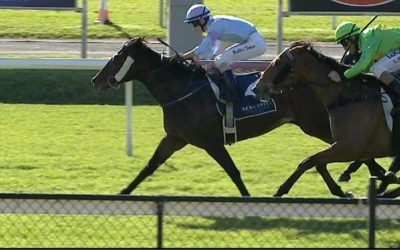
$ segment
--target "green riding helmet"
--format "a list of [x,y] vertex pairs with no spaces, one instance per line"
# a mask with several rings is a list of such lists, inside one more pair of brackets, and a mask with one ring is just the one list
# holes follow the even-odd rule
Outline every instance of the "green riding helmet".
[[339,43],[341,41],[350,37],[350,36],[360,34],[360,29],[356,24],[349,22],[342,22],[336,29],[334,35],[335,42]]

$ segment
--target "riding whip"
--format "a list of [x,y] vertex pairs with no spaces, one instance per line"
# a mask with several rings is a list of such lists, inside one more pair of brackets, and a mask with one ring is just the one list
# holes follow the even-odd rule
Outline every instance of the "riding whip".
[[176,54],[177,58],[178,58],[184,62],[182,63],[187,63],[185,59],[171,46],[160,38],[157,38],[158,41],[161,42],[161,43],[169,48]]
[[171,46],[160,38],[158,38],[156,39],[164,45],[171,49],[176,55],[180,56],[180,54]]

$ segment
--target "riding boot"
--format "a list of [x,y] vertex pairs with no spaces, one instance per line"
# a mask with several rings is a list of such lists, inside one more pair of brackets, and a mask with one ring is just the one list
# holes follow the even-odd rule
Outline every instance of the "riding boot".
[[227,71],[223,72],[223,77],[225,84],[225,91],[226,93],[225,98],[226,102],[235,102],[240,100],[238,99],[240,99],[236,90],[236,80],[232,70],[225,70]]

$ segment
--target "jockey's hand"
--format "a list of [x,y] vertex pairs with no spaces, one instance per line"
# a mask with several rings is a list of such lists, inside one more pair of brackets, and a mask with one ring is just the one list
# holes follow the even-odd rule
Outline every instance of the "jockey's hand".
[[340,74],[336,71],[331,71],[328,75],[328,76],[332,81],[337,82],[341,82],[341,78]]
[[199,59],[200,58],[196,55],[193,55],[190,59],[195,62],[197,62]]

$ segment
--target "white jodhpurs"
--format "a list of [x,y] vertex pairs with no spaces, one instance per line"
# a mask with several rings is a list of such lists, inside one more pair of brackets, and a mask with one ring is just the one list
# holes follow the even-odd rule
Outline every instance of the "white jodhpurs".
[[399,70],[400,70],[400,49],[398,49],[394,51],[389,53],[385,56],[380,59],[376,62],[370,67],[370,71],[375,77],[380,78],[383,72],[387,71],[388,72],[395,72]]
[[267,46],[265,40],[259,32],[255,32],[251,34],[247,42],[240,44],[236,44],[227,48],[220,54],[214,59],[215,66],[222,72],[226,71],[226,70],[230,69],[231,65],[237,61],[244,60],[252,58],[263,55],[265,53]]

